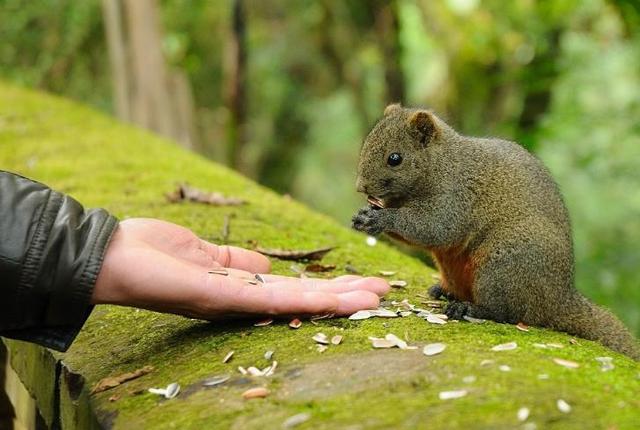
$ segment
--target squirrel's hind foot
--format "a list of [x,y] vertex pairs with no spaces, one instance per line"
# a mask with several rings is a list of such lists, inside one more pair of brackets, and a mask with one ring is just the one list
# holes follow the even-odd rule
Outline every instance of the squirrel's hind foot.
[[469,302],[460,301],[456,300],[449,301],[449,303],[444,312],[449,319],[462,320],[465,315],[468,315],[470,310],[473,306],[473,304]]

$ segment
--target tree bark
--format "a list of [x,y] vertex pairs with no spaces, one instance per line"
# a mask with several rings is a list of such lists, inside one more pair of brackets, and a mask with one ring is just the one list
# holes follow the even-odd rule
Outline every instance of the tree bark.
[[228,146],[227,161],[229,165],[242,171],[244,166],[240,166],[240,156],[247,140],[246,123],[246,64],[247,60],[246,39],[246,19],[243,0],[234,0],[232,8],[232,24],[225,52],[224,64],[225,80],[224,94],[226,104],[230,114],[227,129]]
[[122,15],[121,0],[102,0],[103,15],[108,48],[112,72],[112,79],[115,110],[116,115],[120,120],[127,121],[131,120],[130,104],[129,95],[131,86],[129,80],[129,72],[126,46],[122,23]]
[[386,88],[386,103],[405,103],[405,80],[401,62],[402,52],[402,46],[399,35],[399,31],[398,4],[396,0],[391,1],[376,2],[375,24],[377,37],[382,51],[382,56],[384,65]]

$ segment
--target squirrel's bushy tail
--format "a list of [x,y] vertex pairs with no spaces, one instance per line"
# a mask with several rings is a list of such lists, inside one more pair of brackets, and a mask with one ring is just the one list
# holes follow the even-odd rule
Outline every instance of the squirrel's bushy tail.
[[620,320],[607,310],[596,305],[591,302],[581,294],[577,293],[571,310],[564,315],[554,324],[554,328],[590,340],[597,341],[610,348],[634,359],[640,362],[640,346],[636,340],[630,332]]

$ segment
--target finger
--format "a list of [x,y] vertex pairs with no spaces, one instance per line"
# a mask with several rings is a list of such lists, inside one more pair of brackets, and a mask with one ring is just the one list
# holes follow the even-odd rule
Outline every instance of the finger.
[[274,282],[263,284],[263,288],[273,288],[292,291],[297,290],[333,293],[335,294],[361,290],[370,292],[381,296],[387,293],[390,288],[388,284],[385,280],[378,278],[365,278],[359,279],[349,282],[335,282],[326,280],[312,279],[296,279],[294,278],[290,280]]
[[374,309],[378,308],[380,301],[379,297],[375,294],[367,291],[354,291],[338,295],[339,299],[339,304],[335,314],[337,316],[343,316],[350,315],[360,310],[369,309]]
[[[287,281],[300,280],[304,280],[309,278],[301,278],[297,277],[280,275],[270,274],[260,274],[261,278],[266,282]],[[338,282],[348,282],[359,279],[362,279],[362,276],[352,275],[343,275],[338,277],[330,279],[322,279],[323,281]]]
[[237,285],[237,280],[229,279],[224,281],[215,280],[218,285],[212,284],[210,307],[213,315],[218,315],[220,311],[237,314],[290,315],[312,315],[328,313],[334,313],[338,310],[340,303],[338,295],[319,292],[309,292],[298,288],[290,289],[265,288],[261,286],[247,285]]
[[268,273],[271,269],[271,264],[268,258],[259,253],[242,248],[230,246],[218,246],[202,240],[201,242],[204,250],[216,261],[223,266],[233,268],[245,270],[255,273]]

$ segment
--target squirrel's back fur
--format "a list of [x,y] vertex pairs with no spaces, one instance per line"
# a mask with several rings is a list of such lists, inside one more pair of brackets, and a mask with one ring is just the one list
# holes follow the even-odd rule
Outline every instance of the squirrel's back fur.
[[446,312],[452,317],[472,316],[504,322],[546,326],[599,342],[640,360],[637,343],[621,322],[607,311],[592,304],[574,288],[574,257],[569,215],[557,185],[543,164],[519,145],[504,140],[467,137],[459,134],[431,112],[392,105],[365,139],[358,169],[358,188],[380,207],[366,206],[354,218],[354,227],[372,234],[383,232],[432,252],[443,278],[440,290],[453,298]]

